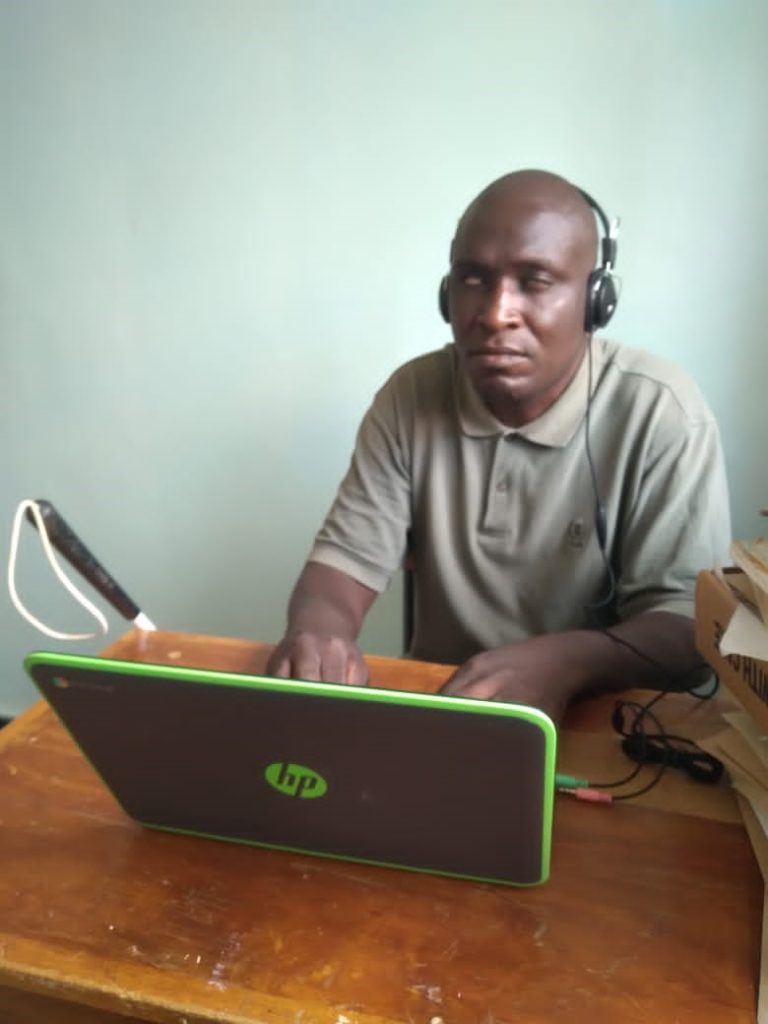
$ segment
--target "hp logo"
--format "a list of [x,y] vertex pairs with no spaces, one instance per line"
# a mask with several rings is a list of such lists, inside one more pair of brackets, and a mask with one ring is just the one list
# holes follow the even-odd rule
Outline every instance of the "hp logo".
[[285,762],[276,762],[269,765],[265,770],[265,777],[268,783],[274,788],[285,795],[298,797],[304,799],[311,799],[323,796],[326,792],[328,787],[323,777],[306,766]]

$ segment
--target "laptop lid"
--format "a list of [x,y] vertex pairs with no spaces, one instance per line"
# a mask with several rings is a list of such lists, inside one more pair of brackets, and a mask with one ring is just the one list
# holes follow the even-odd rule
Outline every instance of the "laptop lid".
[[298,852],[501,883],[530,886],[545,881],[549,871],[556,737],[552,721],[536,708],[457,697],[271,678],[53,653],[34,653],[24,661],[29,675],[125,812],[144,826]]

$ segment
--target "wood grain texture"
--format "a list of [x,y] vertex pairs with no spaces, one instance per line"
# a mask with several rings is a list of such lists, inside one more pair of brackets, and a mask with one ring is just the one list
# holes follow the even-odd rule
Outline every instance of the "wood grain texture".
[[[514,1022],[745,1022],[755,1020],[763,885],[743,827],[720,813],[731,793],[710,792],[716,812],[705,816],[668,805],[592,807],[559,797],[556,807],[551,879],[541,888],[511,889],[142,830],[122,813],[48,708],[39,703],[0,734],[0,1020],[95,1024],[120,1019],[193,1024],[208,1021],[284,1024],[429,1024],[437,1016],[446,1024],[510,1024]],[[266,646],[168,633],[124,636],[106,652],[112,656],[241,671],[262,668]],[[434,691],[451,668],[371,658],[374,680],[378,684]],[[574,710],[566,735],[575,759],[605,730],[607,705],[592,701]],[[692,713],[686,699],[670,704],[670,715],[685,721]],[[26,995],[46,1012],[27,1018],[21,1002]],[[82,1017],[72,1017],[72,1005],[85,1007]]]

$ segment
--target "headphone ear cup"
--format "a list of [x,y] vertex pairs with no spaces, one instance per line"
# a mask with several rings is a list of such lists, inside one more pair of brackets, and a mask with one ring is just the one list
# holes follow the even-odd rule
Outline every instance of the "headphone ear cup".
[[616,308],[618,297],[615,281],[611,273],[600,267],[590,273],[587,284],[587,295],[585,315],[585,331],[590,334],[595,330],[606,326],[610,320]]
[[450,323],[450,318],[448,296],[448,277],[447,275],[442,278],[440,283],[438,295],[438,307],[442,318],[446,323]]

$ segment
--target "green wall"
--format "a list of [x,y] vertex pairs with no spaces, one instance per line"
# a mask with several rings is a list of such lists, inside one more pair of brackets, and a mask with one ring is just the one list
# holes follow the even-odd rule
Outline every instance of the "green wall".
[[[168,628],[274,640],[280,635],[288,592],[348,459],[355,427],[373,391],[399,362],[448,340],[434,303],[453,225],[464,204],[490,179],[517,166],[541,166],[570,176],[622,220],[618,267],[625,283],[611,335],[671,356],[696,376],[723,425],[737,536],[760,532],[757,509],[768,501],[765,457],[768,301],[763,280],[768,254],[768,141],[766,133],[768,6],[764,0],[573,0],[367,3],[344,0],[0,0],[0,362],[3,471],[0,477],[0,523],[7,538],[16,502],[25,496],[50,498],[156,623]],[[0,601],[0,713],[14,714],[36,697],[19,666],[26,651],[55,646],[22,622],[6,598]],[[29,603],[63,629],[84,622],[50,581],[27,527],[18,580]],[[399,595],[393,591],[376,607],[362,643],[369,652],[399,652]],[[112,637],[126,625],[112,616]]]

